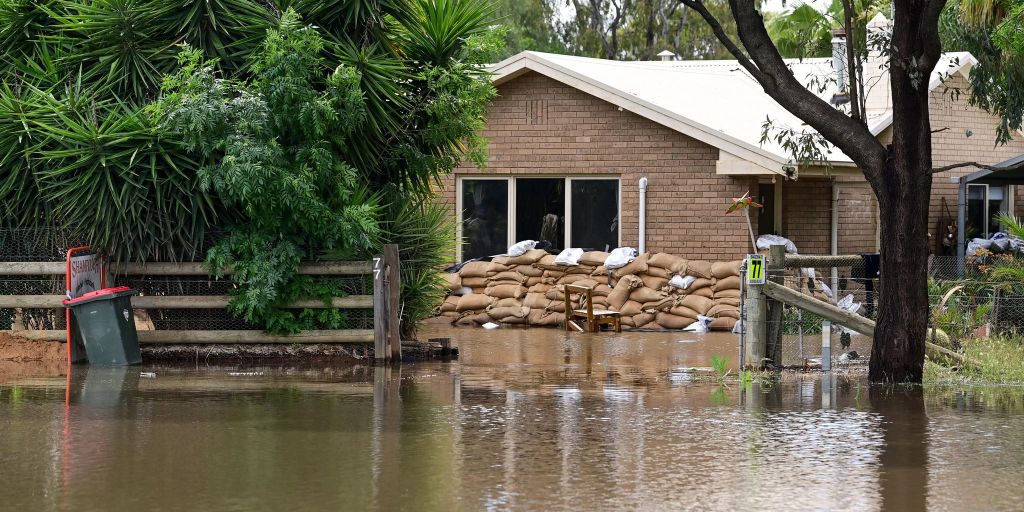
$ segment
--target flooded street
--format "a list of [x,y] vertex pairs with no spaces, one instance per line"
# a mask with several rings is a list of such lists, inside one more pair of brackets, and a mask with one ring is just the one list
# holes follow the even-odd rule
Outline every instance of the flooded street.
[[6,482],[0,489],[0,508],[7,510],[563,510],[1019,510],[1024,502],[1024,390],[1016,388],[898,390],[868,386],[864,380],[814,374],[787,376],[778,384],[722,385],[688,368],[708,366],[714,354],[736,361],[736,336],[725,334],[636,333],[567,335],[555,329],[431,329],[425,336],[450,336],[461,351],[460,361],[407,364],[400,368],[154,367],[123,369],[76,369],[69,377],[27,378],[0,383],[0,465]]

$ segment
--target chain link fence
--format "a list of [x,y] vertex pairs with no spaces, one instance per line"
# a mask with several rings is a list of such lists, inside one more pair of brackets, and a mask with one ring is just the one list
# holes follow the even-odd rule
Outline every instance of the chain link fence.
[[[69,249],[83,245],[83,241],[58,228],[18,228],[14,229],[0,229],[0,262],[64,262]],[[229,279],[202,278],[195,276],[170,276],[120,275],[114,277],[111,286],[129,286],[144,296],[226,296],[236,293],[237,285]],[[149,319],[156,330],[260,330],[263,326],[253,325],[224,309],[147,309],[139,315]],[[28,329],[61,330],[67,328],[63,309],[0,308],[0,330],[11,329],[17,320]],[[63,275],[35,275],[31,276],[3,276],[0,280],[0,295],[65,295],[65,279]],[[335,287],[345,295],[373,295],[373,275],[353,275],[349,276],[315,276],[320,280]],[[339,329],[373,329],[373,309],[345,309],[343,313],[343,324]],[[215,242],[219,235],[213,232],[203,241],[199,258],[189,258],[184,261],[198,261]]]

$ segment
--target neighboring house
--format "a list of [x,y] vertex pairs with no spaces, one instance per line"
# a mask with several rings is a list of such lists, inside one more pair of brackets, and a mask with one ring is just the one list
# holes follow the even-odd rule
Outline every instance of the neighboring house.
[[[503,253],[508,245],[522,239],[549,240],[555,248],[581,247],[605,250],[624,245],[697,259],[730,260],[751,252],[743,214],[724,214],[732,199],[748,192],[766,206],[752,219],[756,234],[777,233],[792,239],[803,254],[844,254],[878,250],[878,206],[859,169],[837,149],[828,155],[830,166],[799,166],[774,139],[761,143],[763,123],[769,118],[775,125],[800,129],[803,123],[771,99],[735,61],[684,61],[622,62],[525,51],[493,66],[493,80],[499,94],[490,106],[484,137],[489,138],[489,160],[484,170],[467,163],[441,182],[440,193],[458,219],[461,239],[459,259]],[[930,78],[934,166],[966,161],[996,163],[1024,153],[1024,143],[1015,140],[1003,146],[994,146],[996,118],[968,104],[968,75],[975,59],[968,53],[946,53]],[[969,224],[980,234],[998,229],[989,219],[998,211],[1018,211],[1024,205],[1013,186],[979,186],[969,189]],[[865,64],[869,93],[866,101],[869,129],[883,141],[890,139],[892,115],[887,75],[875,54]],[[958,189],[948,178],[971,173],[970,167],[935,175],[929,231],[936,238],[947,215],[955,222]],[[796,76],[818,94],[819,88],[810,84],[834,75],[831,58],[789,62]],[[835,83],[818,95],[831,100]],[[875,18],[874,27],[888,22]]]

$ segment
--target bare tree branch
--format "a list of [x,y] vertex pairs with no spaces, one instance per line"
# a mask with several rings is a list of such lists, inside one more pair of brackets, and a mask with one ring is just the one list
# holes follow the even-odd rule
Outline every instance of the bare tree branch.
[[698,12],[712,28],[717,38],[762,87],[766,93],[782,106],[822,134],[829,141],[858,163],[869,180],[877,179],[885,164],[886,150],[863,124],[847,116],[814,94],[798,82],[769,37],[762,18],[755,8],[754,0],[730,0],[729,5],[736,22],[740,39],[746,52],[742,51],[727,35],[718,21],[704,6],[701,0],[679,0],[685,5]]
[[1001,166],[997,164],[984,164],[972,161],[962,162],[933,168],[929,173],[933,175],[942,172],[965,167],[974,167],[980,169],[996,171],[1003,171],[1024,169],[1024,161],[1019,162],[1011,165]]

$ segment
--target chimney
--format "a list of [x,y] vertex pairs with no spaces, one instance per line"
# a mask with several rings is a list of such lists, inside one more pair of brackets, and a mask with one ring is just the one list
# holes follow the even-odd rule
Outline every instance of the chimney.
[[657,54],[661,61],[672,61],[676,59],[677,55],[669,50],[664,50]]
[[866,110],[869,115],[883,113],[891,108],[891,90],[887,58],[883,53],[880,45],[887,44],[891,38],[891,22],[881,13],[879,13],[867,23],[867,39],[868,53],[863,65]]
[[832,47],[832,62],[836,75],[837,90],[830,102],[837,106],[850,102],[848,70],[847,67],[847,40],[844,28],[832,29],[833,37],[831,41]]

